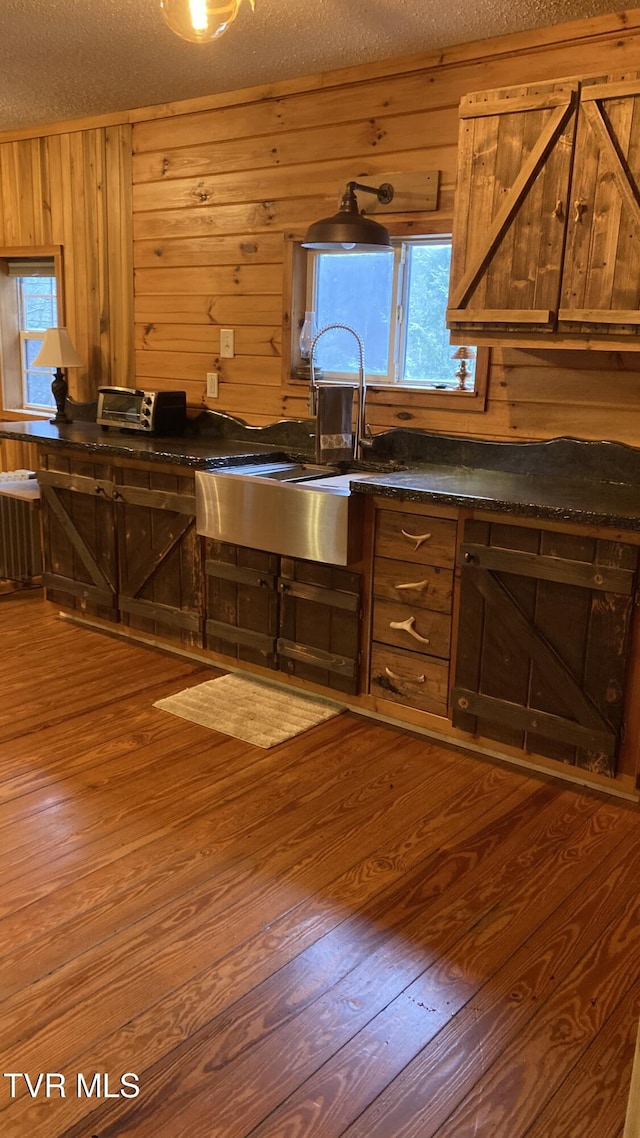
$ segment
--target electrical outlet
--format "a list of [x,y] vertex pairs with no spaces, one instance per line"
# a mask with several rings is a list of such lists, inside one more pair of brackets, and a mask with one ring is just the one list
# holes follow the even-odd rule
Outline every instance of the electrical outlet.
[[218,398],[218,372],[210,372],[206,374],[206,386],[207,396],[210,398]]
[[234,329],[223,329],[220,330],[220,358],[234,358]]

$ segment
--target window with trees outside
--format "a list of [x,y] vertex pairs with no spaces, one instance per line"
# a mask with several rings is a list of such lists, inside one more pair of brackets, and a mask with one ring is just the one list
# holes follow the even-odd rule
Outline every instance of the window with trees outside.
[[33,362],[41,348],[46,329],[57,325],[56,279],[54,275],[36,275],[17,277],[19,322],[20,326],[20,350],[23,404],[24,408],[49,409],[55,406],[51,388],[54,372],[53,368],[35,367]]
[[[461,389],[459,374],[460,360],[454,358],[445,321],[451,260],[451,239],[447,235],[394,239],[394,253],[309,252],[307,286],[307,309],[315,313],[316,330],[335,322],[350,324],[360,335],[365,345],[365,367],[368,384],[392,384],[443,392],[455,392]],[[317,343],[313,361],[328,379],[351,377],[358,369],[357,346],[353,338],[338,330],[327,332]],[[464,364],[466,390],[474,391],[475,357]]]
[[4,410],[47,412],[55,407],[51,386],[55,369],[34,366],[34,361],[42,345],[45,330],[58,325],[60,316],[59,289],[61,253],[49,246],[28,256],[21,250],[0,249],[0,333],[2,396],[2,405]]

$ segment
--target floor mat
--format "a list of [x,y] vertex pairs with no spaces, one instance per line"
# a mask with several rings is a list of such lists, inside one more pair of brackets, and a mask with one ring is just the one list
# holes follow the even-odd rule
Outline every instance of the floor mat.
[[269,748],[341,713],[345,708],[330,701],[288,691],[261,681],[233,674],[226,674],[156,702],[153,706],[204,726],[264,748]]

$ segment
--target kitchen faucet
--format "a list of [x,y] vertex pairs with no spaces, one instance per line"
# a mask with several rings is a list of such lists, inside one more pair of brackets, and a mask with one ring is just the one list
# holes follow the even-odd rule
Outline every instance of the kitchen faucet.
[[[344,330],[350,332],[357,340],[359,359],[358,384],[356,427],[354,443],[354,454],[356,459],[362,459],[362,449],[367,443],[364,438],[365,428],[365,413],[366,387],[364,357],[364,344],[362,338],[353,327],[345,323],[336,322],[326,325],[318,331],[312,341],[309,355],[310,371],[310,383],[309,400],[310,410],[313,415],[318,415],[318,404],[317,395],[318,385],[315,380],[314,367],[314,352],[319,339],[327,332],[331,330]],[[317,432],[320,436],[320,426],[318,422]]]

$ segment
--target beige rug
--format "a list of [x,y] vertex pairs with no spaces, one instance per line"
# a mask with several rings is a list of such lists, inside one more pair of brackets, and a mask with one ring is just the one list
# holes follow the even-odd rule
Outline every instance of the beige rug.
[[153,706],[193,722],[264,748],[269,748],[341,713],[344,708],[332,702],[287,691],[258,680],[232,674],[228,674],[187,689],[173,696],[157,701]]

